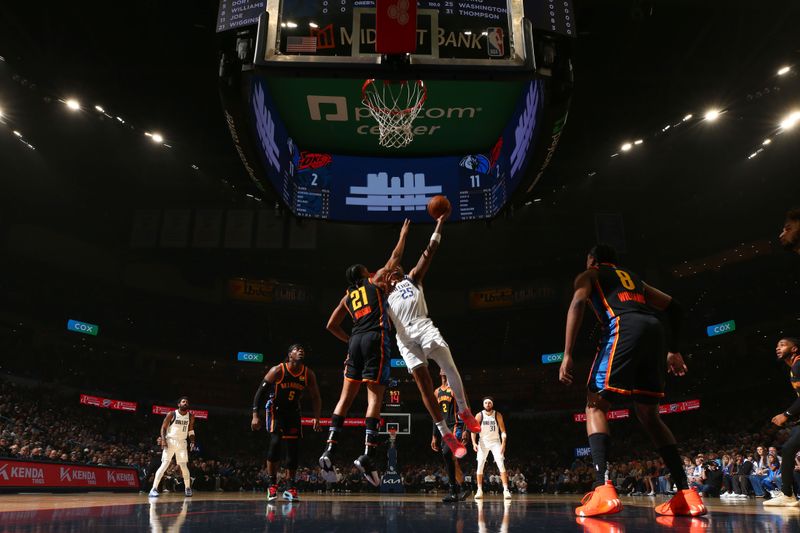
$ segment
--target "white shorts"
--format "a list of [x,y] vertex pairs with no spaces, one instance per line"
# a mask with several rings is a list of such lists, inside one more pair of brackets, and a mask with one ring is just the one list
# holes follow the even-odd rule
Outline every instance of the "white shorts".
[[491,451],[494,460],[500,472],[505,472],[504,457],[502,450],[502,443],[499,441],[491,442],[484,444],[483,441],[479,441],[477,456],[478,465],[477,472],[479,474],[483,474],[486,461],[488,459],[488,455]]
[[396,340],[399,350],[410,374],[417,367],[428,364],[428,359],[431,353],[440,348],[450,348],[436,326],[431,325],[426,327],[413,337],[408,337],[397,335]]
[[186,441],[171,439],[168,438],[168,447],[162,451],[162,462],[169,463],[174,455],[178,464],[184,463],[188,463],[188,453]]

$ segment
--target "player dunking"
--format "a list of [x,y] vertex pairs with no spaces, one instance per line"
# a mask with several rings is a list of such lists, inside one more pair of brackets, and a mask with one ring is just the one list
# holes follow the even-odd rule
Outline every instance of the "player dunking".
[[174,455],[182,473],[185,489],[185,496],[192,497],[191,479],[188,467],[188,461],[187,438],[190,444],[190,449],[194,450],[195,444],[194,415],[189,412],[189,397],[183,396],[179,401],[177,410],[169,412],[163,420],[160,433],[162,448],[162,463],[155,475],[153,485],[148,497],[155,498],[159,497],[158,487],[164,474],[169,466]]
[[800,449],[800,424],[798,424],[798,416],[800,416],[800,339],[792,337],[786,337],[779,340],[776,349],[778,360],[785,362],[790,369],[790,382],[798,397],[786,411],[772,418],[772,423],[780,427],[793,425],[789,439],[783,445],[781,449],[781,461],[784,466],[781,470],[782,492],[780,496],[772,498],[763,502],[764,507],[799,507],[800,503],[797,499],[794,489],[794,481],[793,474],[795,470],[786,466],[795,464],[795,457]]
[[[286,361],[271,368],[265,376],[253,399],[251,428],[255,431],[261,428],[261,420],[259,414],[262,408],[266,407],[266,429],[271,434],[267,456],[267,499],[272,502],[278,498],[277,476],[280,464],[281,444],[285,443],[287,460],[286,467],[288,474],[288,487],[283,494],[283,498],[290,501],[295,501],[299,499],[294,483],[298,464],[299,440],[302,436],[300,399],[308,388],[312,405],[314,431],[321,431],[320,422],[321,400],[315,374],[309,367],[304,364],[305,350],[301,344],[293,344],[289,349]],[[263,398],[265,394],[269,397],[264,405]]]
[[[463,488],[463,474],[458,459],[453,454],[449,446],[440,446],[438,437],[440,437],[438,426],[434,422],[431,444],[433,451],[441,451],[447,472],[451,492],[441,500],[445,503],[452,503],[465,500],[468,494]],[[457,419],[455,401],[452,390],[449,386],[445,372],[440,370],[441,384],[434,392],[440,410],[444,418],[445,425],[451,429],[457,440],[462,442],[465,437],[463,421]]]
[[451,214],[449,210],[438,218],[436,227],[426,248],[421,255],[415,267],[406,276],[399,264],[388,271],[387,277],[391,292],[388,297],[388,310],[397,331],[396,339],[399,350],[409,371],[413,376],[420,392],[423,402],[442,435],[443,441],[458,459],[466,454],[466,449],[453,434],[444,420],[434,395],[431,377],[427,367],[429,359],[434,360],[445,373],[456,401],[458,413],[470,431],[478,432],[480,428],[468,406],[462,381],[448,345],[437,328],[429,317],[423,287],[423,281],[440,242],[444,221]]
[[[368,391],[366,418],[365,452],[354,461],[369,483],[377,487],[380,483],[374,460],[375,450],[378,444],[378,428],[381,404],[390,373],[389,361],[391,354],[391,322],[386,313],[386,294],[385,273],[395,268],[402,258],[410,223],[407,219],[402,227],[398,241],[387,263],[370,278],[368,269],[362,264],[351,265],[345,272],[349,286],[344,296],[332,313],[327,324],[328,331],[348,345],[348,349],[341,395],[332,415],[327,447],[318,461],[327,476],[331,474],[338,440],[347,413],[360,389],[362,383],[366,383]],[[347,334],[341,325],[348,313],[353,321],[351,335]]]
[[[474,498],[480,500],[483,496],[482,485],[483,487],[484,469],[490,451],[500,473],[503,489],[504,499],[512,499],[508,484],[508,474],[505,467],[504,458],[507,440],[506,428],[502,414],[495,410],[492,397],[485,397],[483,401],[483,411],[475,417],[480,424],[480,431],[478,435],[472,432],[471,437],[473,448],[477,453],[477,469],[476,474],[477,490]],[[481,437],[477,442],[476,436]]]
[[[574,295],[568,311],[564,355],[559,378],[565,384],[572,384],[573,350],[587,301],[592,305],[604,332],[589,377],[586,412],[588,437],[596,473],[594,489],[575,511],[578,516],[592,516],[619,512],[622,506],[613,484],[605,481],[610,432],[606,414],[613,400],[632,399],[637,417],[655,445],[679,490],[677,494],[666,503],[656,506],[656,513],[663,515],[686,515],[697,516],[707,513],[699,493],[689,489],[687,479],[673,434],[660,418],[657,401],[664,396],[665,370],[679,376],[686,374],[686,366],[679,351],[682,311],[677,301],[668,295],[646,284],[634,273],[617,265],[616,252],[611,246],[598,244],[587,255],[587,270],[576,277]],[[668,354],[664,346],[664,330],[651,309],[665,311],[672,331]]]

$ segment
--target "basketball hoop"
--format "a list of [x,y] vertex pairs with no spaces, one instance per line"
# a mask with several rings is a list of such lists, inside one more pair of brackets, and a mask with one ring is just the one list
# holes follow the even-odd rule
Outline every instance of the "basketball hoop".
[[401,148],[407,146],[413,139],[412,124],[421,110],[427,98],[427,90],[422,80],[385,80],[367,79],[362,88],[362,102],[378,123],[379,129],[379,144],[384,147],[391,148]]
[[393,446],[396,440],[396,438],[398,430],[395,428],[389,428],[388,431],[390,444]]

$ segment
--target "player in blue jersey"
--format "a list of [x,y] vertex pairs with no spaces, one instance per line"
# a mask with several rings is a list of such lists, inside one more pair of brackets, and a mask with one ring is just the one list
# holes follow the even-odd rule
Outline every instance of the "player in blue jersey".
[[[573,383],[573,350],[587,302],[591,305],[602,328],[602,335],[589,377],[586,409],[587,431],[596,473],[596,481],[590,498],[575,510],[578,516],[590,516],[620,512],[622,506],[613,484],[605,481],[610,432],[606,415],[613,401],[633,400],[635,413],[663,459],[679,491],[670,501],[656,507],[656,513],[663,515],[701,515],[707,512],[700,496],[689,488],[675,438],[659,416],[658,402],[664,395],[666,371],[682,377],[687,370],[680,351],[680,330],[683,314],[679,303],[668,295],[644,283],[634,272],[617,265],[616,251],[611,246],[598,244],[587,255],[587,269],[575,279],[573,299],[568,310],[564,355],[559,375],[559,380],[567,385]],[[667,351],[663,328],[654,311],[664,312],[668,319],[672,333]]]

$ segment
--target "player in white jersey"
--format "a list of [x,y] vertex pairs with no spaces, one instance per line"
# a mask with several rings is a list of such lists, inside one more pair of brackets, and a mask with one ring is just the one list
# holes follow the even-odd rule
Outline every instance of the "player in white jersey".
[[155,498],[159,497],[158,486],[174,455],[183,477],[186,497],[192,497],[191,479],[188,467],[188,461],[187,438],[192,451],[195,447],[194,415],[189,412],[189,398],[184,396],[180,398],[177,410],[169,412],[162,423],[160,435],[163,450],[162,455],[162,464],[156,472],[153,485],[148,497]]
[[474,499],[481,499],[483,495],[482,487],[485,464],[490,451],[499,470],[504,490],[503,495],[506,500],[512,497],[508,483],[508,475],[504,463],[504,455],[506,447],[507,437],[504,421],[502,414],[494,410],[494,405],[491,397],[486,397],[483,401],[484,410],[475,417],[481,425],[479,435],[480,439],[476,442],[476,433],[471,434],[473,448],[477,454],[477,490]]
[[390,291],[387,301],[388,312],[397,331],[396,339],[399,350],[409,371],[413,375],[426,407],[442,435],[442,439],[458,459],[466,455],[466,448],[454,436],[444,420],[435,395],[432,380],[427,367],[428,359],[434,360],[446,375],[456,401],[458,414],[469,431],[479,431],[480,427],[468,406],[461,378],[449,348],[438,329],[429,317],[422,283],[441,240],[441,233],[445,219],[450,215],[449,211],[438,218],[436,227],[426,248],[421,255],[416,266],[406,276],[399,265],[386,274]]

